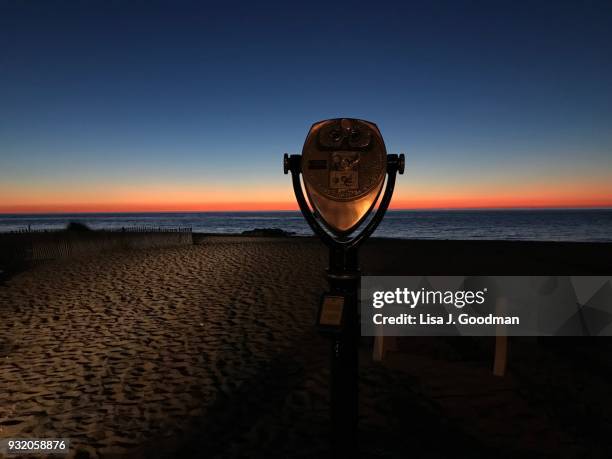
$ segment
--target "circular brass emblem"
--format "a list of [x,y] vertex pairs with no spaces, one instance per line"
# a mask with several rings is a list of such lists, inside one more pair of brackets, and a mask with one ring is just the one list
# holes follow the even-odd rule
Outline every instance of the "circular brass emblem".
[[386,151],[382,137],[376,125],[367,121],[351,119],[337,119],[319,122],[312,126],[304,145],[302,159],[302,171],[307,190],[312,187],[321,197],[337,201],[350,201],[359,199],[375,191],[377,195],[383,182],[386,168]]

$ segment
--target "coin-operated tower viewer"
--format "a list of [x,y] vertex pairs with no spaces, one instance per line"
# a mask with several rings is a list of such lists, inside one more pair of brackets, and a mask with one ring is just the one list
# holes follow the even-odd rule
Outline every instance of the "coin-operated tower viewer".
[[[329,248],[329,267],[327,271],[329,292],[323,294],[316,323],[319,331],[331,338],[331,396],[332,446],[335,457],[344,457],[355,452],[357,439],[358,401],[358,355],[359,333],[358,298],[360,275],[357,250],[379,225],[391,201],[397,173],[404,172],[404,155],[387,154],[381,133],[374,123],[363,120],[344,118],[321,121],[314,124],[308,133],[301,155],[284,155],[284,173],[291,173],[294,192],[301,211],[312,230]],[[378,208],[372,213],[378,201]]]

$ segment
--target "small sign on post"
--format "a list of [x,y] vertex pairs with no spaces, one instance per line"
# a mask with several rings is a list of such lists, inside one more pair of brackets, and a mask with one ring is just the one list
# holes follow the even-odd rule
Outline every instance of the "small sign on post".
[[317,323],[319,331],[324,332],[332,332],[339,333],[341,330],[344,322],[343,319],[345,300],[344,296],[337,295],[325,294],[322,299],[317,317],[318,317]]

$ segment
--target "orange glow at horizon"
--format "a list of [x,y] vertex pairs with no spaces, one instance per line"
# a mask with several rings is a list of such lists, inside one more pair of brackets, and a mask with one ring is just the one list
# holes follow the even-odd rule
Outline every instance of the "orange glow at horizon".
[[[290,183],[265,186],[235,186],[221,185],[214,187],[167,183],[158,185],[144,184],[138,186],[123,184],[108,185],[104,184],[76,184],[59,189],[48,184],[34,184],[27,189],[0,183],[0,213],[58,213],[81,212],[165,212],[230,211],[273,211],[298,209]],[[520,183],[463,183],[459,185],[442,181],[440,185],[433,186],[430,181],[420,182],[414,178],[407,177],[407,181],[398,183],[390,209],[423,209],[528,208],[612,207],[612,184],[605,180],[581,178],[569,183],[558,180],[543,180],[537,183],[524,181]]]

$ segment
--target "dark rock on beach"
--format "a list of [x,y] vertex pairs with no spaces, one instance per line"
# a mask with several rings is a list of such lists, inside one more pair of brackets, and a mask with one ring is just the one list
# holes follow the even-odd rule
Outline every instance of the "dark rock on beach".
[[294,235],[296,233],[283,230],[279,228],[254,228],[256,229],[243,231],[241,234],[251,236],[276,237],[285,237]]

